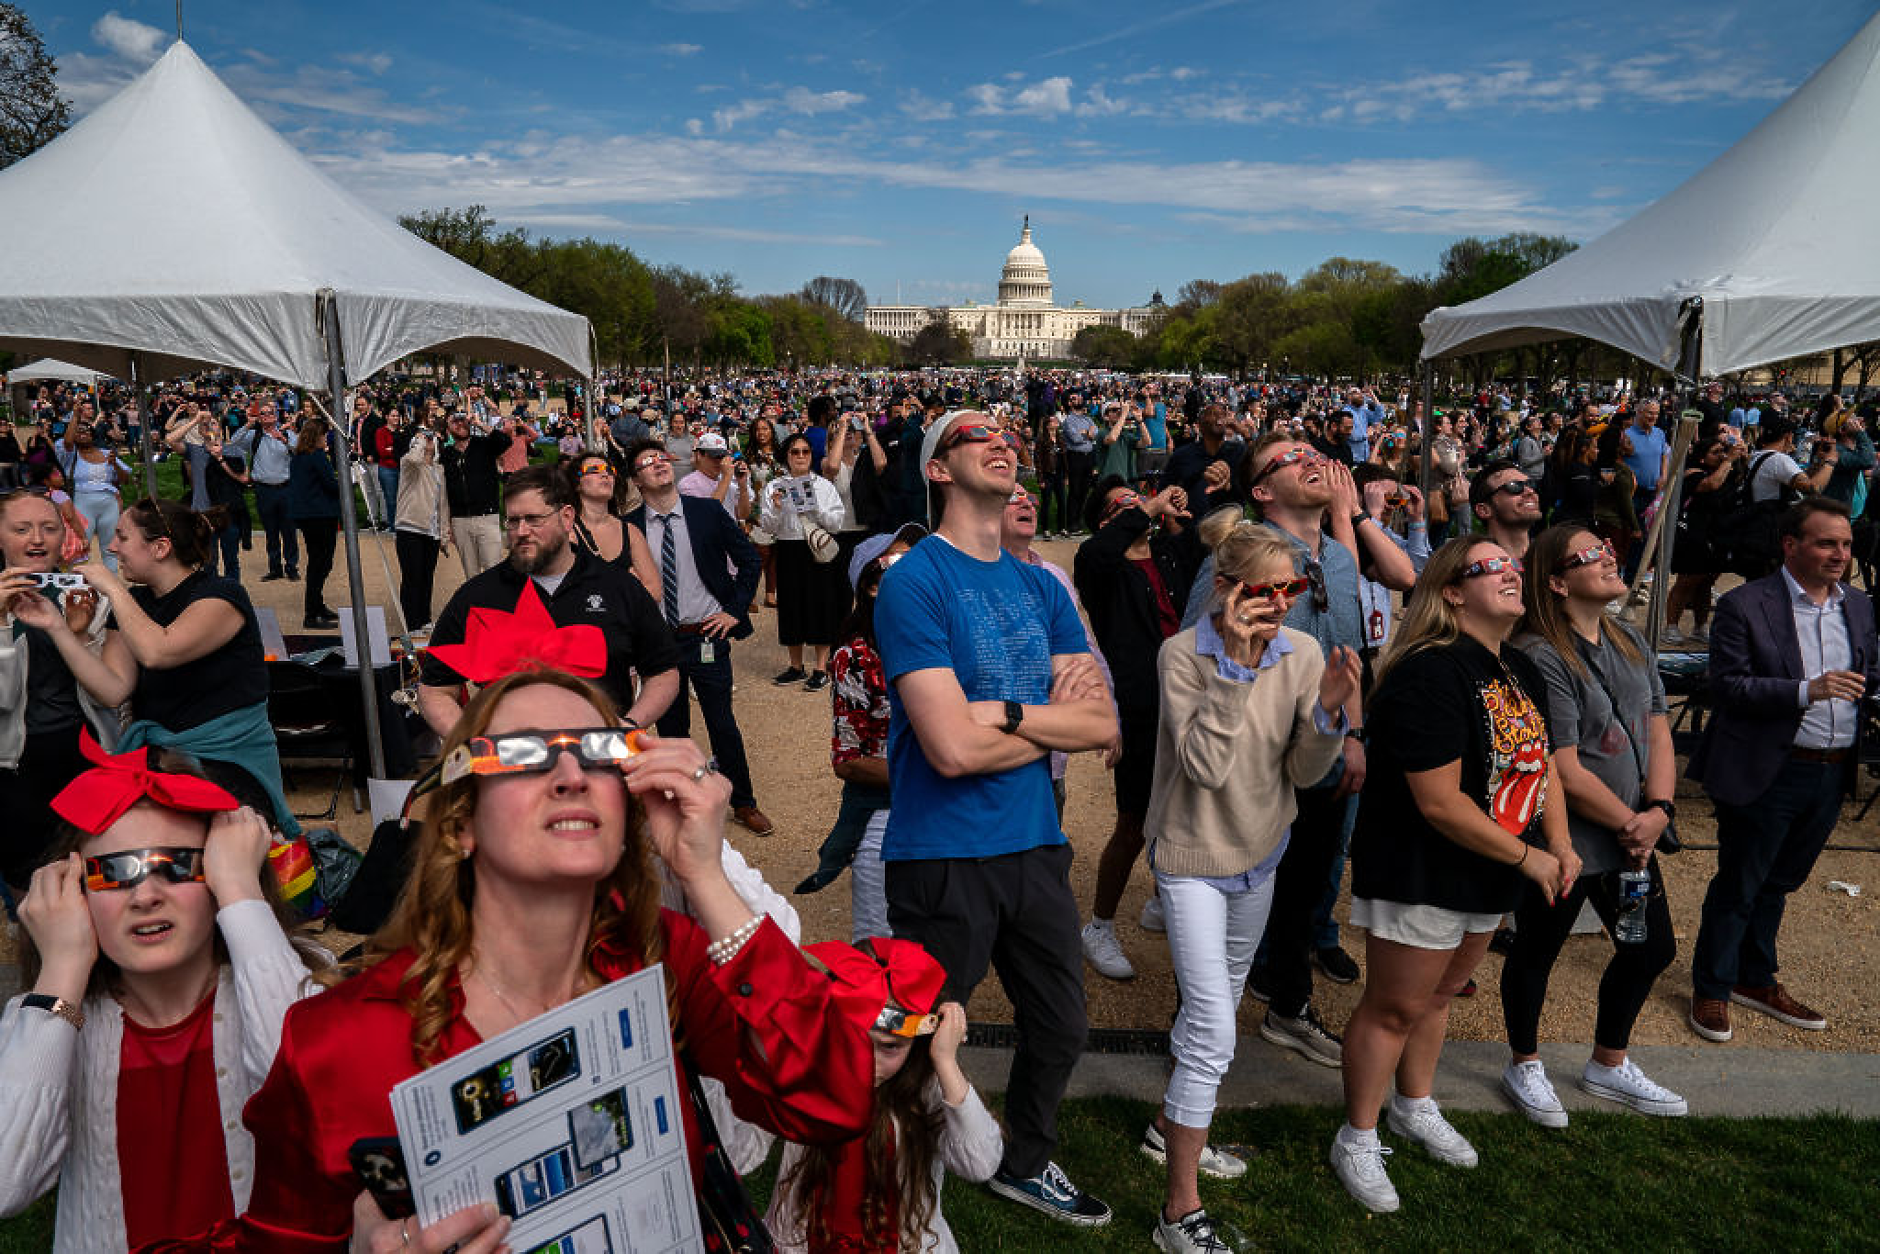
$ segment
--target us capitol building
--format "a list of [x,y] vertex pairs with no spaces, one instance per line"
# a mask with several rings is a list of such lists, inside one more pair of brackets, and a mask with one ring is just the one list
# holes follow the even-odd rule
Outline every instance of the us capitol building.
[[1093,309],[1078,303],[1066,308],[1055,305],[1049,269],[1040,249],[1033,243],[1027,215],[1018,244],[1007,254],[1001,274],[996,305],[987,306],[969,302],[960,306],[871,305],[865,310],[864,327],[906,344],[931,322],[944,319],[971,338],[974,357],[985,359],[1069,358],[1073,339],[1082,328],[1095,325],[1117,326],[1135,336],[1146,334],[1168,311],[1158,290],[1147,305],[1124,309]]

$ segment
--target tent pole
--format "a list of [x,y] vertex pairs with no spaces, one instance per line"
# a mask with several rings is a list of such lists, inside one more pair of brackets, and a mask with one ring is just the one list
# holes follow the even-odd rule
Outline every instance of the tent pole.
[[148,404],[142,379],[141,354],[133,352],[129,360],[129,369],[133,408],[138,423],[140,452],[146,479],[146,493],[149,498],[156,499],[158,494],[155,465],[151,442],[150,424],[151,410]]
[[1422,423],[1419,477],[1419,490],[1424,498],[1424,506],[1427,519],[1434,472],[1433,456],[1434,424],[1433,393],[1434,362],[1426,359],[1423,363],[1421,383],[1421,401]]
[[316,295],[316,311],[327,353],[331,424],[329,446],[340,488],[339,500],[345,543],[349,592],[363,707],[364,721],[372,778],[386,779],[386,763],[379,717],[378,691],[372,658],[349,453],[350,441],[342,436],[341,425],[350,408],[345,399],[344,363],[335,291],[322,288]]

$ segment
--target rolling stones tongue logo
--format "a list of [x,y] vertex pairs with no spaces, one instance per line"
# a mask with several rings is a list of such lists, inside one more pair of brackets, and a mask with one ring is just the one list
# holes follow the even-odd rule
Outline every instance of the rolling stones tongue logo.
[[1547,743],[1544,724],[1536,707],[1519,687],[1497,680],[1483,687],[1483,705],[1487,717],[1491,751],[1489,813],[1496,823],[1517,837],[1524,833],[1545,804]]

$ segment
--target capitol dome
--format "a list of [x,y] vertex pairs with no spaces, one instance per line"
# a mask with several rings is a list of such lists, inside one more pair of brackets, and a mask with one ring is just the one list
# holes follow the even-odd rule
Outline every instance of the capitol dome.
[[1008,252],[998,287],[997,303],[1001,306],[1050,306],[1054,300],[1048,266],[1043,254],[1033,243],[1027,214],[1022,228],[1021,241]]

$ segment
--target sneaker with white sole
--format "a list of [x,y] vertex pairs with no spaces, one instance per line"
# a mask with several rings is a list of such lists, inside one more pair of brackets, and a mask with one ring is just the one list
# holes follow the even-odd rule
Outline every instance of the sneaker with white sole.
[[1151,1237],[1156,1248],[1168,1254],[1232,1254],[1231,1248],[1217,1234],[1205,1209],[1198,1209],[1173,1221],[1159,1216]]
[[1628,1056],[1615,1067],[1608,1067],[1589,1060],[1581,1077],[1581,1088],[1592,1095],[1623,1104],[1643,1114],[1668,1117],[1680,1117],[1688,1114],[1688,1104],[1685,1098],[1650,1080]]
[[1030,1207],[1062,1222],[1081,1227],[1096,1227],[1108,1224],[1112,1218],[1111,1207],[1074,1186],[1054,1162],[1047,1162],[1038,1175],[1025,1178],[1016,1177],[1001,1167],[987,1183],[988,1189],[1003,1197]]
[[1374,1213],[1389,1213],[1397,1211],[1400,1206],[1399,1197],[1385,1170],[1385,1159],[1393,1152],[1374,1140],[1368,1145],[1353,1144],[1345,1140],[1342,1133],[1334,1138],[1330,1153],[1330,1161],[1336,1176],[1351,1196]]
[[1323,1026],[1312,1007],[1308,1004],[1298,1017],[1282,1016],[1270,1007],[1261,1024],[1260,1033],[1263,1038],[1276,1045],[1294,1050],[1309,1060],[1324,1066],[1336,1068],[1342,1066],[1342,1039]]
[[1569,1117],[1547,1077],[1543,1063],[1536,1059],[1507,1065],[1501,1077],[1501,1088],[1519,1110],[1531,1121],[1544,1127],[1563,1128],[1568,1127]]
[[1133,979],[1136,973],[1116,936],[1113,921],[1094,919],[1082,929],[1081,936],[1083,952],[1090,965],[1106,978],[1119,981]]
[[1143,930],[1158,933],[1166,933],[1166,920],[1162,901],[1158,893],[1146,900],[1139,917],[1139,925]]
[[1427,1099],[1410,1112],[1401,1114],[1397,1100],[1392,1099],[1386,1120],[1392,1132],[1420,1145],[1436,1160],[1452,1166],[1472,1168],[1478,1164],[1478,1156],[1472,1145],[1448,1123],[1433,1100]]
[[[1201,1174],[1218,1179],[1237,1179],[1246,1174],[1248,1167],[1246,1161],[1234,1154],[1209,1144],[1204,1146],[1197,1166]],[[1158,1163],[1166,1164],[1166,1147],[1164,1137],[1152,1122],[1147,1128],[1139,1145],[1140,1152]]]

